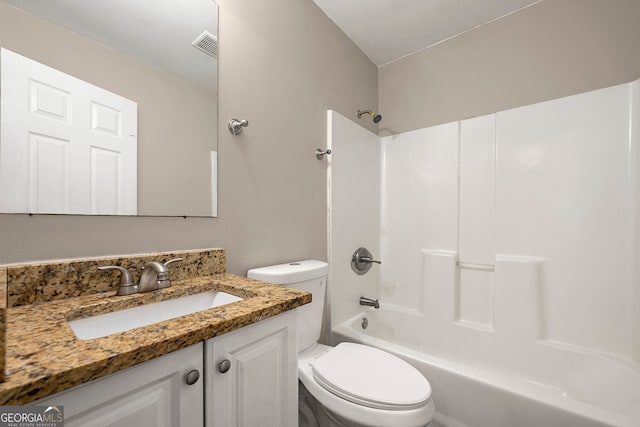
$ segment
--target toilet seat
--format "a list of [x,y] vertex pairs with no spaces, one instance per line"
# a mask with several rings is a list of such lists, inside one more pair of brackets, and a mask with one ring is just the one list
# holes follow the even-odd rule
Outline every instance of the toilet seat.
[[390,353],[371,347],[359,344],[345,342],[339,344],[334,348],[317,358],[311,365],[313,377],[323,388],[340,397],[354,403],[372,408],[386,410],[401,411],[420,408],[426,405],[431,395],[431,389],[428,382],[417,369]]
[[400,410],[379,409],[350,401],[330,391],[321,385],[314,377],[312,367],[319,358],[334,351],[335,348],[320,344],[316,344],[311,347],[299,353],[298,364],[300,381],[308,391],[320,404],[324,411],[328,413],[332,418],[340,421],[336,425],[364,426],[369,427],[407,427],[424,426],[430,422],[435,412],[435,408],[430,391],[428,400],[420,408]]

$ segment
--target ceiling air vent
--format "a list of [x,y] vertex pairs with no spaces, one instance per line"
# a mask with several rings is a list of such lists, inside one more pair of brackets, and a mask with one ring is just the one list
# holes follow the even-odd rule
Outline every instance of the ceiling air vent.
[[218,56],[218,44],[217,37],[207,31],[203,31],[191,44],[198,49],[203,52],[215,58],[219,57]]

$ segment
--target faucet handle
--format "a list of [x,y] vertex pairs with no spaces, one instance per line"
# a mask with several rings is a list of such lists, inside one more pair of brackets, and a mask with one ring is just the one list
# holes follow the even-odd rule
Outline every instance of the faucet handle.
[[167,266],[172,263],[176,262],[181,261],[184,259],[179,257],[177,258],[171,259],[164,263],[165,266]]
[[102,266],[97,268],[100,270],[116,270],[121,272],[120,281],[120,285],[117,292],[117,295],[129,295],[138,292],[138,286],[134,282],[131,274],[126,268],[118,266]]
[[158,285],[158,289],[166,288],[171,286],[171,282],[169,276],[168,265],[175,262],[182,261],[184,258],[175,258],[171,259],[164,263],[159,263],[164,267],[165,271],[158,273],[157,281]]
[[354,272],[359,275],[364,275],[370,270],[372,263],[381,264],[381,261],[374,259],[370,251],[363,247],[360,247],[352,254],[351,267]]

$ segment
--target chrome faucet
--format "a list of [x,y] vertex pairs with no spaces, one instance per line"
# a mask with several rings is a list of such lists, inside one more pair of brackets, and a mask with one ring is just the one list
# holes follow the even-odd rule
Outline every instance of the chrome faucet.
[[380,307],[378,299],[373,300],[373,299],[361,296],[359,302],[360,305],[374,307],[375,309],[379,309]]
[[99,270],[117,270],[122,273],[120,285],[116,294],[119,295],[128,295],[136,293],[149,291],[166,288],[171,286],[171,282],[169,278],[169,271],[167,266],[171,263],[181,261],[183,258],[175,258],[163,263],[155,261],[148,262],[144,268],[138,284],[134,283],[131,273],[125,268],[118,266],[108,266],[98,267]]

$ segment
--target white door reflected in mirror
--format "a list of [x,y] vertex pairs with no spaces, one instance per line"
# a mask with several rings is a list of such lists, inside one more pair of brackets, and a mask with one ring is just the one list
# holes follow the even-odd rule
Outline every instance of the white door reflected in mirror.
[[[112,148],[96,152],[93,159],[94,167],[113,172],[91,182],[91,178],[72,179],[71,184],[81,183],[95,193],[111,194],[109,203],[98,203],[98,208],[63,209],[66,203],[64,196],[49,200],[37,200],[37,209],[22,201],[23,208],[10,211],[24,214],[53,212],[110,215],[208,217],[217,216],[217,177],[212,161],[217,150],[217,64],[218,6],[214,0],[200,0],[155,2],[151,7],[147,0],[111,0],[107,2],[89,2],[82,0],[3,0],[0,9],[1,46],[86,82],[137,102],[137,131],[129,133],[122,128],[122,135],[136,135],[137,149],[137,185],[126,185],[125,190],[135,190],[137,194],[137,212],[117,210],[114,202],[118,188],[114,182],[118,177],[114,163],[122,164]],[[42,152],[37,159],[66,158],[64,142],[53,138],[34,142]],[[49,188],[60,185],[56,181],[66,171],[41,169],[37,185],[41,186],[38,196],[55,194]],[[111,131],[117,117],[109,103],[97,102],[112,109],[98,108],[100,116],[87,124]],[[60,110],[61,98],[54,90],[47,99],[39,101],[43,110]],[[203,33],[210,49],[205,52],[195,46]],[[47,43],[27,43],[36,34]],[[74,167],[70,164],[56,163],[58,169]],[[14,88],[2,86],[3,96]],[[24,170],[28,162],[18,166]],[[55,117],[45,117],[54,123]],[[74,104],[77,93],[72,94]]]
[[137,103],[3,48],[1,48],[1,87],[5,89],[0,100],[1,143],[0,148],[0,212],[17,213],[97,214],[110,215],[137,215]]

